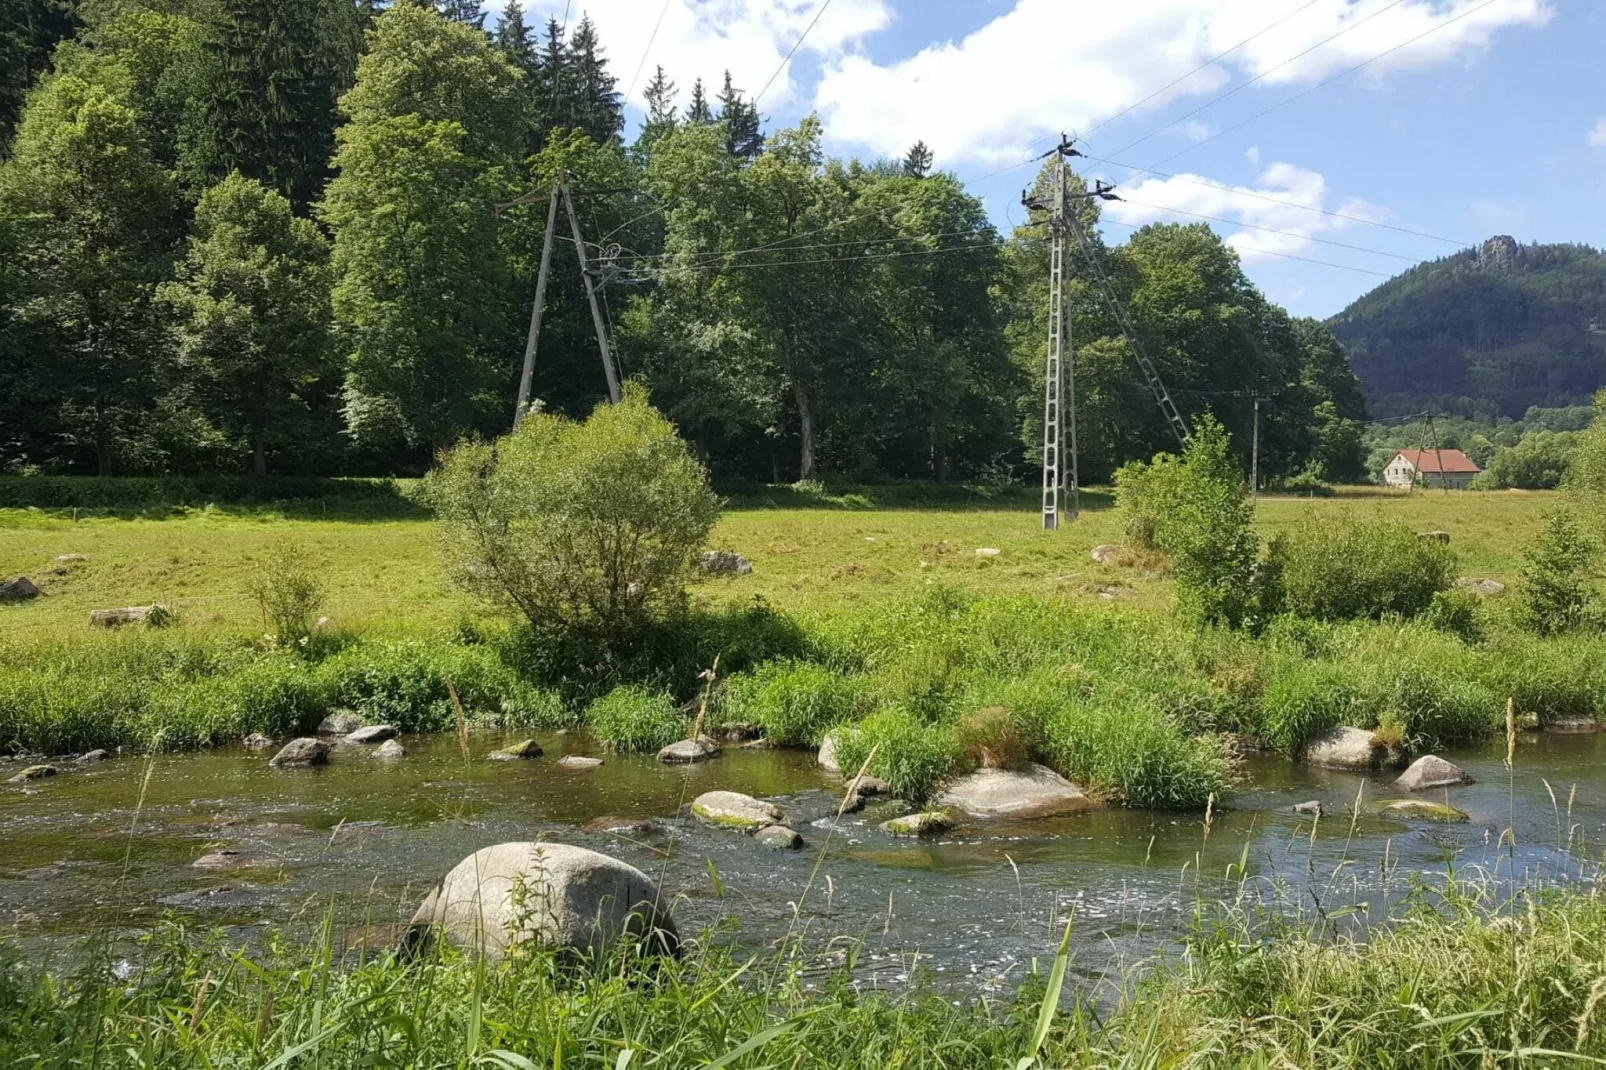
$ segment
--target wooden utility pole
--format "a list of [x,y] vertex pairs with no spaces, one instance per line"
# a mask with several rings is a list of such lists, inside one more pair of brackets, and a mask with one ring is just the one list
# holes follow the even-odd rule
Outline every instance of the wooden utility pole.
[[614,367],[603,319],[597,299],[595,287],[587,261],[579,217],[565,179],[560,176],[559,183],[569,218],[583,281],[595,329],[611,403],[618,404],[621,399],[620,384]]
[[558,202],[558,187],[555,183],[549,199],[549,207],[535,293],[523,361],[513,425],[516,430],[522,420],[528,406],[540,330],[544,307],[544,298],[548,281]]
[[1259,443],[1260,411],[1261,398],[1258,394],[1253,397],[1253,425],[1252,440],[1251,481],[1252,503],[1257,502],[1259,482],[1258,471]]

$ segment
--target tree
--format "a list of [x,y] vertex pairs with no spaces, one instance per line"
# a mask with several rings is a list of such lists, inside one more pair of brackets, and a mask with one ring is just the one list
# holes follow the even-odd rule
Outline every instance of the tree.
[[926,177],[930,170],[933,162],[933,155],[931,151],[922,140],[917,140],[905,156],[902,166],[903,173],[908,177],[919,179]]
[[701,77],[694,81],[690,103],[687,108],[685,117],[688,124],[708,124],[714,122],[714,114],[706,96]]
[[647,619],[678,606],[693,559],[719,515],[719,500],[709,488],[707,475],[666,420],[649,406],[643,390],[631,385],[619,405],[602,404],[582,423],[540,411],[529,413],[516,431],[493,442],[465,442],[446,453],[425,486],[441,528],[443,554],[463,586],[521,614],[537,633],[581,633],[606,643],[623,638]]
[[496,23],[493,40],[497,48],[507,58],[514,68],[529,74],[535,70],[536,43],[533,35],[525,20],[524,13],[520,0],[508,0]]
[[570,59],[575,97],[573,124],[583,129],[591,139],[599,144],[617,143],[624,122],[621,96],[616,89],[617,80],[609,73],[594,26],[586,15],[581,20],[570,43]]
[[202,99],[205,112],[191,166],[212,181],[235,170],[284,194],[299,211],[306,211],[322,192],[333,147],[337,98],[350,85],[355,58],[355,18],[350,8],[329,0],[216,0],[206,32],[205,50],[209,60]]
[[534,81],[535,91],[536,126],[539,144],[556,128],[570,128],[576,125],[578,116],[574,88],[575,78],[571,66],[571,57],[565,42],[565,30],[555,17],[549,17],[545,41],[537,61]]
[[662,65],[658,65],[643,93],[643,99],[646,106],[646,116],[633,150],[641,157],[648,157],[659,140],[676,129],[678,120],[675,104],[677,86],[666,74]]
[[523,139],[515,72],[480,33],[421,8],[402,4],[382,15],[352,89],[341,102],[350,121],[339,131],[336,173],[320,213],[334,232],[334,318],[350,349],[345,409],[349,430],[361,443],[440,447],[506,413],[513,367],[506,355],[514,350],[508,266],[501,254],[495,205],[513,195],[510,168]]
[[1606,505],[1606,389],[1595,395],[1593,417],[1586,429],[1580,432],[1567,474],[1568,489],[1593,497]]
[[1540,537],[1526,555],[1522,571],[1524,582],[1522,594],[1524,623],[1533,631],[1546,636],[1560,634],[1597,621],[1594,594],[1586,583],[1599,547],[1578,527],[1572,513],[1556,509],[1545,516]]
[[437,9],[443,17],[470,27],[483,33],[485,16],[481,8],[479,0],[437,0]]
[[315,223],[295,217],[287,199],[236,172],[205,193],[197,206],[188,255],[179,268],[177,281],[162,287],[161,296],[175,312],[179,367],[198,391],[204,412],[249,443],[254,475],[267,475],[267,442],[292,443],[297,437],[295,425],[307,413],[307,392],[318,387],[325,374],[330,283],[327,245]]
[[74,7],[63,0],[13,0],[0,6],[0,157],[12,141],[17,119],[23,108],[26,95],[34,80],[47,69],[52,50],[57,42],[71,35],[74,28]]
[[69,445],[92,448],[99,474],[110,475],[118,458],[139,449],[144,420],[156,388],[160,330],[150,301],[156,284],[167,274],[177,223],[175,192],[167,174],[154,162],[140,134],[135,111],[110,90],[69,74],[48,78],[31,97],[19,127],[13,157],[0,172],[0,218],[12,219],[19,285],[12,304],[10,336],[21,366],[12,372],[29,390],[32,432],[37,441],[62,436]]
[[718,97],[720,105],[719,122],[724,126],[727,152],[735,156],[750,160],[762,153],[764,146],[764,138],[761,129],[761,120],[757,108],[743,98],[741,91],[734,86],[730,72],[725,70],[723,88]]

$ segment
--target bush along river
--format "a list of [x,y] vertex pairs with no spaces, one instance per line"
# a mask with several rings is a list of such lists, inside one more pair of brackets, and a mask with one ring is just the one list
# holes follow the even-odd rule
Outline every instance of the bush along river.
[[[1076,968],[1086,977],[1113,976],[1186,930],[1200,901],[1246,895],[1344,913],[1365,925],[1414,882],[1475,866],[1501,880],[1589,881],[1588,852],[1606,830],[1606,734],[1522,732],[1510,772],[1504,744],[1443,752],[1472,782],[1410,793],[1395,785],[1396,772],[1350,773],[1263,755],[1246,759],[1240,789],[1205,814],[1092,806],[1048,817],[973,816],[949,807],[954,827],[935,836],[895,837],[881,823],[911,811],[896,800],[872,797],[839,818],[843,781],[820,768],[812,751],[726,747],[716,758],[687,765],[605,752],[580,735],[538,735],[540,756],[493,761],[493,753],[518,741],[493,734],[400,737],[404,757],[376,758],[373,744],[333,743],[326,765],[289,769],[269,764],[277,749],[238,748],[55,764],[57,775],[20,779],[22,762],[0,768],[0,926],[16,943],[46,945],[89,932],[131,933],[172,915],[247,942],[270,930],[317,924],[331,909],[339,938],[348,948],[392,946],[430,888],[472,851],[507,841],[545,841],[591,848],[635,866],[656,881],[683,935],[725,922],[736,940],[764,946],[801,925],[821,940],[862,940],[861,973],[867,984],[899,985],[917,963],[936,981],[976,994],[1011,992],[1035,959],[1051,958],[1068,915],[1076,915]],[[802,846],[696,820],[690,803],[710,791],[740,792],[775,806]],[[1428,820],[1437,805],[1454,806],[1466,820]],[[1408,799],[1429,807],[1394,809],[1387,802]]]

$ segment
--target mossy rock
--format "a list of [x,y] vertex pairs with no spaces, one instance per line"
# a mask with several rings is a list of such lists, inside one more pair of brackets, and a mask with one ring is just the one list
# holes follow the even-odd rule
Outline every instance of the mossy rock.
[[710,826],[750,832],[772,825],[781,825],[784,821],[784,813],[774,805],[741,793],[728,791],[711,791],[698,796],[692,803],[691,812],[699,822]]
[[946,811],[937,810],[921,812],[891,819],[881,823],[880,828],[894,837],[920,837],[936,835],[951,829],[954,823],[951,817]]
[[1377,816],[1392,817],[1407,820],[1446,823],[1457,823],[1469,821],[1469,815],[1454,807],[1421,799],[1391,799],[1370,803],[1364,809]]

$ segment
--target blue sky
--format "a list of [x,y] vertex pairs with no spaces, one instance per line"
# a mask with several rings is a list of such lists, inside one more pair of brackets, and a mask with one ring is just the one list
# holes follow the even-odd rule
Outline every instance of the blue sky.
[[[857,0],[763,0],[571,0],[570,22],[589,12],[633,106],[654,65],[662,63],[685,95],[696,76],[716,84],[727,67],[750,94],[779,72],[760,104],[773,125],[818,111],[833,154],[868,156],[896,154],[919,137],[983,198],[1001,229],[1020,217],[1018,193],[1034,172],[1022,157],[1047,147],[1059,129],[1088,134],[1083,173],[1119,180],[1130,201],[1107,212],[1106,240],[1123,242],[1133,223],[1204,217],[1239,249],[1251,278],[1295,314],[1326,316],[1404,267],[1503,232],[1525,241],[1577,241],[1606,247],[1606,6],[1596,0]],[[562,17],[564,4],[547,0],[533,9]],[[781,60],[819,14],[790,64]]]

